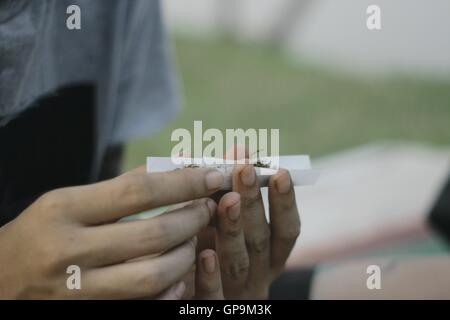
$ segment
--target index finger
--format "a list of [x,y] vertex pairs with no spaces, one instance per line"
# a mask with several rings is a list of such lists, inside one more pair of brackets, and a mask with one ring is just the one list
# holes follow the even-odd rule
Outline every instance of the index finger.
[[224,180],[223,176],[218,170],[199,168],[189,168],[167,172],[155,173],[147,173],[144,168],[139,168],[113,179],[85,186],[66,188],[65,195],[69,199],[66,211],[74,216],[77,221],[88,224],[99,224],[114,221],[126,216],[161,206],[183,202],[209,196],[220,189]]

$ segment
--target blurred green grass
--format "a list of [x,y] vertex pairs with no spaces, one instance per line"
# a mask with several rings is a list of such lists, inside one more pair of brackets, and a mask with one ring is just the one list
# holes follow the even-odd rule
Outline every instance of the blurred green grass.
[[449,145],[450,141],[450,82],[426,80],[403,76],[393,77],[386,79],[363,78],[336,73],[309,64],[294,64],[276,49],[259,45],[238,43],[223,39],[199,39],[176,37],[176,54],[184,92],[184,108],[174,121],[158,134],[132,142],[127,147],[124,168],[128,169],[143,164],[147,155],[168,156],[174,144],[170,142],[170,134],[174,128],[187,128],[192,130],[194,120],[203,120],[203,129],[210,128],[280,128],[280,154],[303,153],[315,156],[329,153],[349,147],[379,140],[397,139]]

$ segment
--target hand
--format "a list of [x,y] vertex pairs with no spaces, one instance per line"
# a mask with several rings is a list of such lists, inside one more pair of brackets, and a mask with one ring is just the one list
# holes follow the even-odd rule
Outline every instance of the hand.
[[[0,298],[109,298],[126,299],[146,297],[158,297],[169,288],[184,289],[180,280],[192,267],[195,262],[195,243],[191,239],[209,223],[211,217],[216,210],[216,205],[212,200],[203,199],[155,218],[135,221],[117,222],[120,218],[156,207],[206,197],[217,191],[223,183],[223,176],[213,170],[203,169],[186,169],[163,173],[148,174],[141,168],[110,180],[90,185],[59,189],[44,194],[14,220],[0,229]],[[70,290],[65,286],[69,275],[65,272],[70,264],[81,267],[81,290]]]
[[270,285],[280,274],[300,232],[300,221],[295,199],[295,194],[289,174],[286,170],[281,170],[269,179],[269,197],[270,224],[267,222],[259,184],[254,167],[250,165],[240,165],[235,168],[232,179],[234,192],[227,193],[221,198],[218,206],[216,239],[215,246],[219,256],[224,294],[226,299],[267,299]]
[[[174,285],[159,296],[158,299],[165,300],[178,300],[185,299],[208,300],[224,300],[219,263],[216,253],[212,250],[207,249],[203,251],[198,255],[197,262],[197,267],[194,267],[192,272],[185,276],[185,281],[181,281]],[[189,293],[189,289],[193,289],[191,293]],[[194,284],[189,282],[195,280]]]

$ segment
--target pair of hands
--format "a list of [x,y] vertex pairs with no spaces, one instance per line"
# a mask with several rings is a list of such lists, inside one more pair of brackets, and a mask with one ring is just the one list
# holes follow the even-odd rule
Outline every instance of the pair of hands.
[[[110,180],[85,186],[58,189],[44,194],[14,220],[0,229],[0,298],[107,298],[122,299],[145,298],[177,299],[190,294],[196,299],[245,298],[266,298],[270,283],[279,275],[299,233],[299,218],[295,203],[295,197],[288,173],[281,170],[269,180],[270,225],[266,221],[259,187],[252,165],[236,167],[233,178],[233,192],[223,195],[218,205],[210,199],[221,187],[224,177],[213,169],[186,169],[169,172],[147,174],[143,167]],[[157,207],[195,200],[189,204],[151,219],[132,221],[117,221],[124,217]],[[69,275],[65,272],[70,265],[78,265],[81,271],[81,290],[69,290],[65,284]],[[195,285],[182,281],[195,268]],[[205,249],[196,254],[196,246],[203,248],[212,242],[215,250]],[[208,226],[213,218],[217,224],[215,232],[208,231]]]

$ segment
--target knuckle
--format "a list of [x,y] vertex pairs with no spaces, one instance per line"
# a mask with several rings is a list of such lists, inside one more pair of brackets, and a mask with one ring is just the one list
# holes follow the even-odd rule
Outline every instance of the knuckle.
[[258,253],[258,254],[267,251],[270,245],[270,231],[266,229],[262,234],[256,237],[249,238],[247,241],[247,245],[249,249],[253,252]]
[[230,264],[224,267],[224,272],[226,277],[235,281],[239,280],[244,279],[247,277],[250,265],[248,256],[243,256],[237,259],[236,259]]
[[136,173],[132,172],[128,172],[119,177],[120,181],[120,187],[116,188],[112,195],[112,201],[116,201],[119,199],[124,200],[131,203],[151,203],[152,199],[153,191],[151,187],[152,184],[147,184],[145,181],[145,177],[141,174]]
[[149,220],[147,225],[144,229],[138,241],[140,243],[141,247],[147,250],[151,249],[152,250],[158,250],[164,247],[169,241],[170,237],[169,231],[167,225],[156,220],[155,221]]
[[238,238],[242,233],[242,227],[240,226],[228,226],[223,232],[225,235],[226,236],[230,238]]
[[300,235],[301,231],[301,227],[300,223],[292,223],[287,226],[279,236],[280,240],[286,243],[292,243],[296,241],[296,240]]
[[61,190],[53,190],[55,191],[50,191],[44,194],[39,198],[38,203],[43,212],[58,212],[62,210],[66,209],[69,201],[68,201],[66,192],[65,192]]
[[254,208],[258,205],[260,200],[261,200],[261,195],[259,191],[259,190],[256,192],[249,192],[240,198],[242,202],[244,207],[249,208]]
[[67,267],[70,263],[67,255],[64,249],[62,251],[62,247],[57,244],[48,244],[40,253],[40,258],[42,269],[44,274],[50,275],[55,273],[55,272],[63,267]]
[[[93,261],[92,248],[91,250],[92,245],[92,241],[89,233],[84,230],[82,232],[78,232],[73,234],[69,234],[65,243],[65,253],[68,261],[75,262],[75,264],[81,263],[82,264],[89,263]],[[98,255],[100,256],[103,254],[101,253]]]
[[134,196],[136,193],[138,188],[137,186],[137,182],[135,176],[135,174],[131,172],[122,175],[116,178],[116,182],[119,184],[119,188],[114,188],[112,194],[112,199],[117,198],[127,198],[130,196]]

